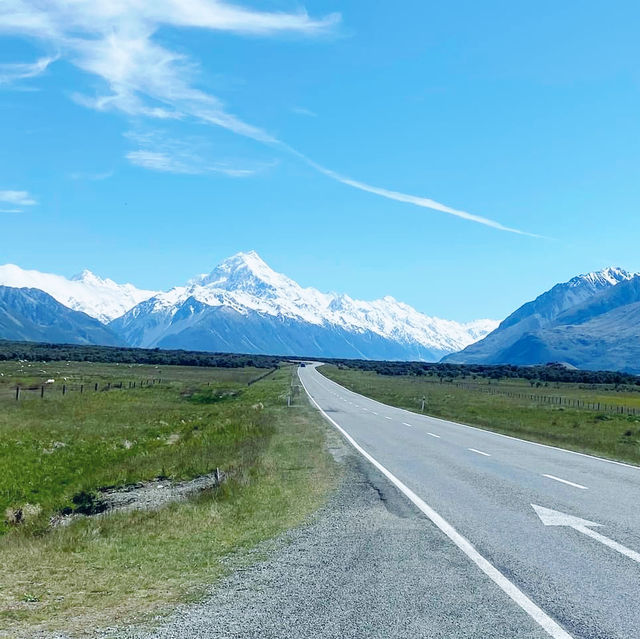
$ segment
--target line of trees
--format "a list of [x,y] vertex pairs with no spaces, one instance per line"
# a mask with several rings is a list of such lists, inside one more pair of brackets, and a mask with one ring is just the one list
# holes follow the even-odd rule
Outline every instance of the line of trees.
[[[205,366],[235,368],[250,366],[260,368],[276,368],[283,361],[295,362],[306,358],[288,356],[222,353],[213,353],[198,351],[151,349],[86,345],[53,344],[0,340],[0,360],[55,361],[82,361],[112,363],[131,363],[161,365]],[[521,378],[531,381],[640,386],[640,376],[614,371],[593,371],[573,369],[557,363],[529,366],[438,363],[421,362],[357,360],[337,358],[316,358],[307,358],[334,364],[342,368],[353,368],[365,371],[372,371],[382,375],[395,375],[432,376],[451,379],[466,377],[497,379]]]
[[371,371],[383,375],[433,376],[447,379],[466,378],[470,377],[496,379],[525,379],[530,381],[579,383],[584,384],[599,384],[640,386],[640,376],[612,371],[594,371],[573,369],[557,363],[527,366],[438,363],[414,362],[399,362],[356,360],[332,360],[339,368],[353,368],[365,371]]

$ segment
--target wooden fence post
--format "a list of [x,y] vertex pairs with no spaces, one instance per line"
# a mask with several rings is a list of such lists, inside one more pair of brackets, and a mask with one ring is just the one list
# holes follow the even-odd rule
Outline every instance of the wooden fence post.
[[18,385],[16,388],[16,391],[15,398],[17,402],[20,398],[20,388]]

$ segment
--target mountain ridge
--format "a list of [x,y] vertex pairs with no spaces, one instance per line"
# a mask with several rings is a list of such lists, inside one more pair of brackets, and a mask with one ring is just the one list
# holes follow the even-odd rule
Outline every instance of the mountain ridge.
[[640,334],[636,327],[640,318],[633,305],[640,302],[640,275],[627,272],[617,266],[580,275],[556,285],[530,302],[522,305],[502,322],[495,331],[459,352],[444,356],[443,362],[475,364],[504,364],[525,365],[546,363],[550,361],[563,361],[581,368],[613,369],[629,372],[640,371],[640,365],[633,362],[640,354],[635,345]]
[[101,278],[87,269],[69,278],[60,275],[25,269],[13,264],[0,265],[0,285],[15,288],[31,288],[41,290],[50,295],[59,302],[70,309],[83,312],[105,324],[111,321],[145,299],[158,292],[140,289],[130,284],[119,284],[108,278]]
[[59,343],[88,344],[99,344],[109,346],[119,346],[123,343],[112,331],[97,320],[82,312],[69,309],[43,290],[31,288],[15,288],[0,285],[0,335],[5,339]]
[[[241,316],[247,319],[246,325],[254,327],[260,317],[273,332],[273,318],[278,319],[291,342],[296,343],[295,331],[314,326],[311,344],[316,341],[319,349],[324,340],[332,343],[331,352],[339,356],[368,356],[368,345],[376,343],[376,353],[393,352],[396,359],[407,356],[439,358],[443,353],[456,351],[498,325],[494,320],[479,320],[463,324],[425,315],[390,296],[368,302],[354,299],[345,294],[323,293],[312,287],[303,288],[290,278],[271,269],[255,251],[235,254],[222,262],[209,273],[200,275],[179,286],[144,301],[113,322],[113,327],[134,345],[150,347],[159,345],[167,339],[185,331],[184,337],[190,336],[190,349],[205,342],[205,323],[214,322],[209,332],[211,342],[223,345],[231,330],[230,321],[240,330]],[[224,308],[235,311],[236,315],[215,313],[213,309]],[[243,348],[257,346],[248,337],[242,342]],[[195,346],[191,341],[198,330],[201,335]],[[146,329],[140,329],[141,316],[145,318]],[[224,339],[219,324],[225,324]],[[190,314],[185,311],[191,305],[194,309]]]

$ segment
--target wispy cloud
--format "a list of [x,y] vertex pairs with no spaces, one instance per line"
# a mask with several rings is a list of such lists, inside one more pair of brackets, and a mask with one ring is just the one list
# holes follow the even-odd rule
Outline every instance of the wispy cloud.
[[114,174],[113,169],[108,171],[98,172],[74,172],[69,174],[69,177],[74,180],[79,180],[100,181],[105,180],[111,178]]
[[297,106],[293,106],[290,110],[294,113],[310,117],[317,117],[317,113],[313,112],[312,110],[302,107]]
[[33,78],[44,73],[51,63],[55,61],[58,57],[43,57],[32,63],[4,63],[0,64],[0,84],[8,84],[23,79]]
[[34,197],[30,195],[28,191],[20,190],[0,190],[0,203],[3,203],[16,206],[31,206],[37,204],[37,202]]
[[502,231],[537,238],[544,238],[544,236],[504,225],[492,219],[477,215],[454,208],[429,198],[383,188],[365,183],[340,174],[315,162],[300,152],[286,144],[282,144],[284,149],[301,160],[320,173],[338,182],[356,189],[383,197],[387,199],[414,205],[419,207],[437,211]]
[[[163,27],[186,27],[264,37],[286,33],[314,37],[334,31],[341,15],[335,13],[315,19],[303,11],[293,13],[260,11],[243,7],[221,0],[156,0],[149,2],[122,0],[111,2],[52,0],[36,4],[22,0],[4,0],[0,5],[0,32],[30,36],[44,42],[80,69],[101,78],[108,90],[95,95],[75,94],[74,98],[85,106],[99,110],[118,111],[130,116],[160,120],[192,120],[220,127],[292,154],[326,176],[350,187],[392,200],[437,211],[506,232],[541,237],[502,224],[494,220],[457,209],[428,198],[386,189],[349,178],[315,163],[262,128],[251,124],[231,112],[219,98],[198,87],[198,64],[183,53],[170,50],[154,36]],[[241,169],[206,164],[198,168],[185,158],[168,150],[141,147],[127,153],[128,161],[152,170],[188,173],[214,171],[236,176]]]
[[244,121],[230,112],[219,98],[195,87],[197,64],[183,54],[170,50],[154,39],[156,32],[164,26],[197,28],[256,36],[272,36],[282,33],[290,33],[313,36],[331,31],[340,20],[339,14],[331,14],[321,18],[312,18],[306,13],[265,12],[239,6],[220,0],[156,0],[149,2],[126,1],[110,2],[51,0],[36,5],[22,0],[5,0],[0,5],[0,32],[33,36],[48,43],[79,68],[101,78],[109,89],[106,93],[91,96],[76,94],[75,99],[86,106],[101,110],[117,110],[129,115],[163,119],[172,118],[177,119],[192,118],[221,127],[262,142],[275,142],[274,138],[265,131]]
[[255,174],[274,164],[245,163],[241,165],[238,161],[219,161],[215,162],[208,159],[209,151],[206,141],[201,138],[191,137],[185,140],[175,139],[165,136],[160,130],[146,133],[128,132],[125,136],[140,148],[127,152],[126,157],[130,163],[149,170],[179,174],[203,175],[209,173],[216,173],[225,175],[229,177],[247,177]]
[[0,213],[9,213],[7,214],[14,213],[21,213],[22,211],[22,209],[15,209],[17,208],[10,209],[0,208]]

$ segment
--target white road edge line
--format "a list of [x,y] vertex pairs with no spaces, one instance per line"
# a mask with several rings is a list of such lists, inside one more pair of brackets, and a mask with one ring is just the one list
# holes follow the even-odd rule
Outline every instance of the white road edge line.
[[364,398],[387,408],[392,408],[409,414],[414,417],[421,417],[440,422],[444,424],[452,424],[493,436],[496,436],[517,441],[523,443],[571,454],[637,470],[640,470],[640,466],[601,457],[555,446],[532,441],[477,427],[451,420],[447,420],[430,415],[424,415],[409,410],[388,405],[361,394],[356,393],[332,380],[320,373],[325,380],[338,387],[342,390]]
[[298,377],[309,398],[323,416],[344,436],[347,441],[386,477],[461,550],[502,590],[554,639],[574,639],[565,630],[530,599],[514,584],[477,551],[474,546],[440,515],[401,481],[361,447],[341,426],[324,411],[310,394],[298,370]]
[[440,435],[435,434],[430,432],[427,432],[427,434],[435,438],[440,438]]
[[481,455],[489,457],[491,456],[490,454],[479,450],[474,448],[468,448],[468,450]]
[[584,490],[588,490],[588,487],[557,477],[553,475],[547,474],[542,474],[542,476],[562,483],[566,484],[570,486]]

